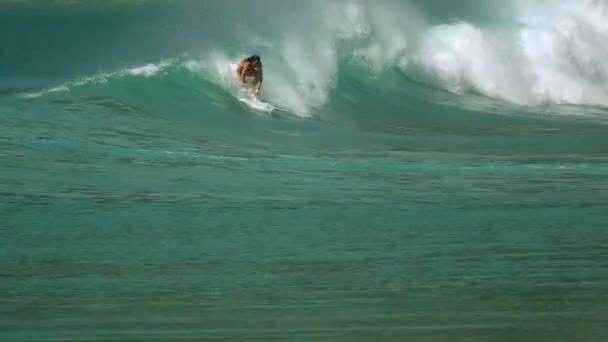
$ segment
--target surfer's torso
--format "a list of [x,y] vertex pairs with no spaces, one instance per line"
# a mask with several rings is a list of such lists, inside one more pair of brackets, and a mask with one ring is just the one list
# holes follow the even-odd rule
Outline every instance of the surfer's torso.
[[242,61],[239,65],[238,70],[237,68],[237,73],[240,78],[247,77],[245,78],[249,78],[251,77],[256,79],[261,77],[262,73],[262,66],[261,62],[255,63],[256,64],[246,61]]
[[258,56],[252,56],[241,61],[236,71],[239,79],[245,84],[252,85],[255,89],[255,93],[257,97],[260,92],[261,87],[263,80],[263,67],[261,61]]

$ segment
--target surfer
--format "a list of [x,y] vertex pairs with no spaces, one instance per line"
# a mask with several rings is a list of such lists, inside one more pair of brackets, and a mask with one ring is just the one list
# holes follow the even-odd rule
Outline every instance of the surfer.
[[255,88],[255,96],[259,96],[263,80],[263,68],[260,57],[258,55],[254,55],[243,59],[240,63],[237,69],[237,75],[243,84],[247,84],[253,78],[253,84]]

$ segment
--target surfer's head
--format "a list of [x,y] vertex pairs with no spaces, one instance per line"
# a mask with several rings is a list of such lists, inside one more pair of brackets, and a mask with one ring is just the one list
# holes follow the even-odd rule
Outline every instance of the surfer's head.
[[247,61],[252,63],[257,62],[261,62],[261,57],[260,59],[259,55],[253,55],[249,57],[248,56]]

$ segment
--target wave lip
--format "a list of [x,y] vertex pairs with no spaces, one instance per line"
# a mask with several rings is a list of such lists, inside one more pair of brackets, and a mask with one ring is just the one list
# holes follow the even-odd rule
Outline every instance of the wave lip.
[[25,98],[38,98],[50,94],[60,92],[67,92],[76,87],[94,84],[106,83],[109,79],[121,78],[127,76],[134,76],[151,77],[157,75],[173,64],[173,62],[167,61],[163,61],[157,64],[151,63],[145,65],[121,70],[116,72],[106,73],[102,73],[94,76],[81,78],[66,82],[62,84],[39,91],[31,92],[26,92],[19,94]]
[[158,74],[164,70],[167,67],[171,65],[171,63],[166,61],[158,64],[151,63],[140,67],[136,67],[122,72],[122,74],[128,74],[138,76],[150,77]]

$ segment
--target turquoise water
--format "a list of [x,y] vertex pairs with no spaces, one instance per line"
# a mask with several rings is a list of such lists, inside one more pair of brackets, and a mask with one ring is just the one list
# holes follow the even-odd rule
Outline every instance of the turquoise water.
[[[53,3],[17,2],[0,5],[0,213],[0,341],[204,341],[605,341],[608,337],[608,156],[608,67],[604,58],[606,8],[603,2],[537,3],[459,1],[446,6],[441,1],[267,2],[126,1]],[[231,79],[233,63],[252,51],[261,55],[266,69],[262,100],[278,108],[269,113],[256,111],[242,103]]]

